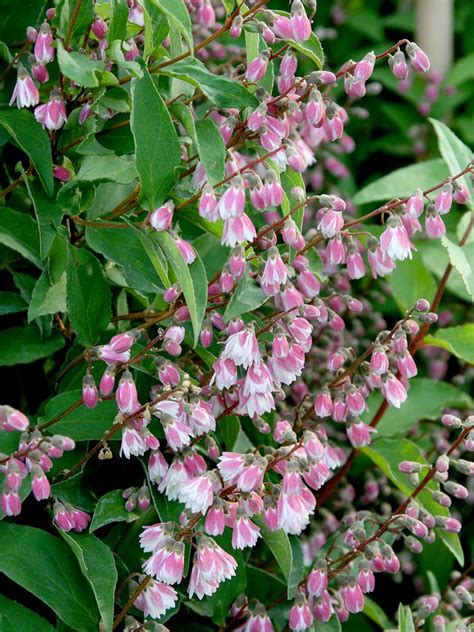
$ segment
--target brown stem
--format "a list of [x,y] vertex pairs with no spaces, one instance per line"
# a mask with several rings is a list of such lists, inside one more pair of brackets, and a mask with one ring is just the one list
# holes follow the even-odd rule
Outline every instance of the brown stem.
[[76,2],[66,36],[64,42],[64,46],[66,50],[69,48],[71,38],[74,27],[76,21],[82,4],[82,0],[76,0]]
[[136,600],[144,589],[147,587],[152,578],[148,576],[146,576],[137,587],[125,605],[120,612],[114,619],[113,625],[112,629],[115,630],[119,625],[125,617],[134,604]]

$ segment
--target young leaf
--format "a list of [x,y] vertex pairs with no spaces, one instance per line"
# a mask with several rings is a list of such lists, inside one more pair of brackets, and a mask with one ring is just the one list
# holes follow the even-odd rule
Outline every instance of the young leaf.
[[271,531],[267,528],[263,520],[259,517],[254,516],[253,520],[261,529],[263,539],[271,551],[278,564],[287,584],[287,595],[290,600],[294,596],[296,589],[304,574],[304,566],[302,553],[300,543],[293,537],[286,534],[283,530]]
[[37,227],[39,238],[39,242],[40,256],[42,260],[47,256],[54,240],[57,234],[57,230],[60,225],[65,210],[60,205],[57,200],[49,199],[37,181],[31,181],[25,176],[24,181],[32,202],[37,222]]
[[137,291],[144,293],[156,293],[163,285],[139,235],[139,230],[109,230],[86,227],[86,241],[93,250],[102,254],[105,258],[122,266],[127,283]]
[[440,240],[447,251],[451,265],[458,271],[468,292],[474,301],[474,268],[473,270],[474,260],[469,259],[466,249],[456,244],[445,236]]
[[131,128],[134,139],[136,152],[136,164],[144,197],[149,210],[153,209],[165,200],[175,180],[175,171],[181,162],[181,152],[176,131],[166,106],[149,73],[145,71],[142,78],[134,79],[132,85],[132,111],[130,121]]
[[182,289],[191,318],[194,334],[194,346],[198,343],[202,323],[204,319],[207,302],[207,282],[206,273],[201,260],[198,255],[195,261],[189,266],[186,264],[175,242],[169,233],[165,232],[157,232],[155,237],[175,273],[178,282]]
[[58,63],[61,71],[64,76],[84,87],[94,88],[99,86],[101,77],[105,69],[105,63],[101,61],[94,61],[90,59],[84,54],[73,52],[67,52],[60,41],[58,41],[57,49]]
[[111,315],[111,301],[110,290],[99,261],[87,250],[71,247],[68,254],[67,273],[67,298],[68,312],[71,323],[78,337],[78,341],[85,346],[94,345],[98,340],[99,335],[108,325]]
[[223,76],[214,74],[209,71],[202,62],[196,59],[190,59],[188,58],[159,70],[161,74],[177,77],[194,85],[198,88],[219,108],[233,108],[254,107],[258,106],[258,101],[241,83]]
[[50,337],[46,339],[42,338],[39,331],[36,327],[11,327],[0,332],[0,366],[12,366],[16,364],[27,364],[46,357],[50,356],[64,346],[65,342],[64,338],[59,332],[54,331]]
[[[467,165],[471,163],[472,159],[472,152],[445,124],[433,118],[428,119],[433,126],[438,138],[439,149],[448,167],[450,175],[453,176],[465,169]],[[470,199],[472,203],[472,187],[470,183],[470,179],[465,175],[460,181],[464,182],[470,193]]]
[[114,612],[114,597],[117,575],[113,554],[109,547],[94,535],[85,533],[61,532],[60,533],[69,546],[77,559],[81,570],[93,591],[102,620],[105,631],[112,631]]
[[0,112],[0,124],[20,147],[28,156],[36,170],[43,185],[48,195],[52,196],[54,189],[51,144],[47,132],[41,128],[31,112],[25,109],[19,110],[5,110]]
[[225,322],[230,322],[230,320],[243,314],[255,310],[266,302],[268,298],[246,271],[244,276],[240,281],[229,302],[224,313],[224,318]]
[[409,196],[418,188],[424,190],[434,186],[449,176],[449,172],[444,160],[440,159],[433,159],[396,170],[389,174],[378,179],[362,188],[355,194],[353,199],[354,203],[358,205],[378,201],[386,201],[393,197],[400,197]]
[[66,275],[64,272],[58,282],[53,284],[50,281],[50,276],[46,268],[42,273],[37,282],[33,291],[28,311],[28,323],[43,315],[48,314],[54,314],[60,312],[64,313],[66,310]]
[[[62,414],[71,407],[73,410],[48,430],[52,434],[63,434],[72,438],[76,441],[99,440],[112,425],[117,412],[115,401],[111,400],[100,401],[95,409],[89,409],[82,404],[82,397],[80,389],[59,394],[48,400],[44,414],[40,419],[40,423],[45,423]],[[117,440],[122,436],[118,433],[110,440]],[[77,407],[73,406],[77,403]]]
[[193,49],[193,42],[192,27],[189,12],[183,0],[152,0],[164,13],[170,22],[179,30],[186,42],[189,49]]
[[16,602],[6,598],[0,594],[0,623],[2,632],[14,632],[32,630],[36,632],[55,632],[53,626],[47,621],[34,612]]
[[[431,302],[435,295],[437,286],[430,272],[425,266],[421,257],[417,252],[412,252],[412,259],[407,259],[404,261],[398,261],[396,267],[392,272],[389,278],[389,282],[395,299],[403,314],[414,306],[417,299],[421,297],[425,298]],[[411,280],[407,284],[407,279]]]
[[0,209],[1,222],[0,223],[0,243],[14,250],[33,263],[38,267],[42,268],[40,249],[37,227],[32,217],[26,214],[5,207]]
[[425,341],[426,344],[437,346],[446,349],[462,360],[466,361],[470,364],[474,363],[474,323],[466,323],[466,324],[454,327],[446,328],[438,330],[434,335],[426,336]]
[[224,174],[226,155],[226,148],[222,136],[213,120],[209,118],[196,121],[195,128],[197,139],[197,150],[201,161],[205,169],[211,184],[215,184],[224,178]]
[[122,490],[114,490],[109,492],[100,498],[95,509],[89,529],[91,533],[95,531],[101,527],[114,522],[132,522],[138,519],[140,515],[134,512],[130,512],[125,509],[125,501],[122,495]]
[[93,595],[88,585],[84,580],[77,562],[69,547],[59,538],[39,529],[23,525],[0,523],[0,538],[2,542],[0,549],[0,570],[10,579],[46,603],[68,625],[77,630],[93,631],[98,629],[98,614]]
[[0,291],[0,316],[10,314],[21,312],[26,310],[28,306],[26,302],[21,295],[13,292],[5,291]]

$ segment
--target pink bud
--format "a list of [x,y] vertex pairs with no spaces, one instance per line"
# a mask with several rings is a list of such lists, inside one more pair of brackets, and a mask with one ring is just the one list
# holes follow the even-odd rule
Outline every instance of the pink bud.
[[92,409],[96,407],[99,400],[99,396],[95,381],[92,375],[86,374],[83,379],[82,396],[83,401],[86,407]]
[[420,49],[416,43],[410,42],[406,47],[406,51],[410,59],[412,65],[414,69],[418,72],[427,72],[430,68],[430,62],[426,54]]

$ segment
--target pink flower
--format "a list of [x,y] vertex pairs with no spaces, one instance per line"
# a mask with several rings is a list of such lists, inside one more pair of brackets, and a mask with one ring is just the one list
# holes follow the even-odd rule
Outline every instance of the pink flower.
[[340,594],[343,600],[345,608],[351,613],[356,613],[362,611],[364,606],[364,597],[361,589],[358,584],[352,583],[345,586],[340,590]]
[[272,29],[277,37],[283,39],[290,39],[293,37],[292,33],[292,29],[290,19],[285,16],[283,16],[276,14],[272,14]]
[[360,569],[356,580],[363,593],[369,593],[373,591],[375,587],[375,578],[373,573],[370,568],[370,564],[362,562],[360,565]]
[[89,374],[86,374],[83,379],[82,396],[83,402],[87,408],[92,409],[96,407],[98,403],[99,399],[99,395],[93,376]]
[[385,350],[381,344],[377,344],[374,349],[371,356],[370,362],[371,370],[378,375],[384,375],[389,369],[389,361]]
[[219,218],[218,205],[217,199],[212,186],[207,184],[204,188],[199,200],[198,208],[200,216],[209,221],[214,222]]
[[246,77],[247,81],[252,82],[256,82],[263,78],[265,74],[268,64],[270,57],[270,51],[264,49],[259,55],[252,60],[248,67],[246,71]]
[[116,393],[116,400],[119,411],[125,414],[130,414],[135,412],[139,407],[139,405],[136,386],[130,371],[126,370],[123,374],[118,386]]
[[49,101],[46,103],[36,107],[34,114],[37,121],[42,124],[42,127],[51,130],[58,130],[67,122],[67,116],[64,102],[60,94],[57,90],[52,90]]
[[269,255],[262,274],[260,278],[260,285],[262,289],[267,296],[272,296],[280,290],[280,286],[286,282],[288,276],[287,269],[279,253],[278,248],[272,246],[269,250]]
[[327,568],[325,562],[323,562],[313,569],[308,576],[306,584],[306,588],[309,595],[313,597],[322,597],[326,590],[328,585],[328,581]]
[[355,67],[353,72],[355,79],[365,82],[370,78],[373,72],[374,67],[376,59],[374,52],[373,51],[367,53],[362,60],[357,63]]
[[245,207],[245,193],[243,180],[240,176],[236,176],[233,180],[231,185],[222,196],[218,205],[218,209],[220,217],[225,220],[232,218],[241,216]]
[[181,541],[176,541],[172,538],[168,538],[163,542],[161,542],[159,547],[155,547],[152,555],[142,567],[145,573],[166,584],[174,584],[182,581],[184,570],[184,543]]
[[451,208],[453,199],[452,195],[453,191],[453,185],[449,183],[443,186],[441,190],[438,194],[435,199],[435,211],[441,215],[445,214],[449,212]]
[[440,215],[436,211],[433,206],[434,205],[429,205],[426,213],[425,222],[425,228],[427,237],[431,239],[437,239],[443,237],[446,233],[446,228],[444,223]]
[[381,247],[384,254],[386,256],[393,260],[404,260],[408,257],[411,258],[411,250],[413,246],[410,241],[407,233],[400,219],[395,216],[391,216],[387,222],[387,227],[380,237]]
[[306,14],[303,4],[298,0],[294,0],[292,6],[290,22],[292,36],[295,41],[300,42],[308,40],[311,35],[311,23]]
[[131,455],[136,456],[142,456],[148,449],[144,438],[141,432],[132,427],[128,427],[123,430],[121,444],[120,455],[124,455],[128,460]]
[[0,426],[2,430],[9,431],[18,431],[23,432],[27,430],[29,426],[29,419],[24,413],[7,405],[2,405],[0,408]]
[[15,516],[21,514],[21,499],[17,492],[8,488],[4,489],[1,498],[1,506],[3,513],[7,516]]
[[36,61],[43,64],[49,63],[53,61],[55,52],[52,46],[53,38],[49,24],[45,21],[41,26],[41,27],[36,39],[34,50]]
[[173,215],[174,205],[172,201],[170,201],[160,207],[155,209],[148,217],[148,221],[153,228],[158,232],[162,231],[167,230],[171,228]]
[[205,532],[209,535],[214,535],[212,536],[221,535],[223,532],[225,527],[224,510],[221,504],[216,504],[209,509],[206,516],[204,527]]
[[325,238],[331,238],[340,232],[344,224],[344,220],[341,212],[333,209],[323,208],[318,212],[319,222],[317,226]]
[[187,242],[181,238],[175,233],[172,233],[172,236],[185,262],[185,263],[189,265],[193,263],[196,258],[196,254],[192,246]]
[[257,235],[254,225],[248,216],[244,212],[239,216],[230,218],[225,221],[222,236],[221,244],[233,247],[244,242],[251,242]]
[[31,477],[32,475],[31,483],[32,491],[34,496],[37,501],[44,500],[49,498],[51,490],[50,484],[41,467],[36,465],[31,468]]
[[430,62],[427,56],[419,47],[416,43],[410,42],[406,47],[406,51],[410,59],[410,61],[414,69],[419,72],[427,72],[430,68]]
[[237,565],[236,560],[213,541],[210,537],[203,536],[199,539],[188,588],[188,594],[191,598],[195,593],[199,600],[205,595],[210,596],[216,591],[220,583],[234,576]]
[[407,397],[407,393],[402,383],[389,371],[382,379],[382,393],[389,404],[397,408],[400,408],[401,404],[404,403]]
[[375,238],[370,237],[368,241],[368,260],[372,275],[375,280],[378,276],[383,277],[390,273],[395,266],[393,260],[384,253]]
[[18,71],[17,80],[9,103],[10,107],[15,101],[18,108],[34,106],[39,102],[39,93],[37,88],[27,71],[21,66]]
[[212,28],[215,24],[215,14],[213,6],[211,4],[210,0],[204,0],[204,2],[200,5],[198,9],[197,14],[198,21],[201,26],[205,28]]
[[137,0],[128,0],[128,4],[130,8],[128,17],[128,21],[139,26],[144,27],[144,15],[142,7],[139,5]]
[[376,429],[362,422],[354,423],[348,425],[347,430],[347,435],[353,447],[361,447],[365,446],[370,445],[371,441],[371,433],[377,432]]
[[235,549],[243,549],[247,547],[253,547],[260,536],[260,528],[251,521],[243,511],[239,509],[237,512],[236,519],[233,529],[232,538],[232,547]]
[[222,390],[225,388],[231,388],[237,381],[237,370],[233,360],[229,358],[227,359],[218,358],[218,360],[213,364],[214,374],[210,384],[215,383],[218,389]]
[[192,435],[192,431],[186,424],[165,415],[161,419],[163,426],[166,440],[170,448],[175,451],[179,450],[186,446],[190,443]]
[[162,454],[159,450],[156,450],[151,453],[148,464],[148,471],[151,481],[158,483],[164,478],[168,469],[168,465],[165,459]]
[[198,513],[204,514],[212,504],[214,499],[214,493],[219,487],[218,479],[215,474],[207,473],[196,477],[183,484],[179,491],[178,498],[180,502],[184,503],[186,508],[190,510],[193,514]]
[[407,79],[408,75],[408,68],[405,57],[404,53],[401,51],[397,51],[393,56],[389,56],[389,60],[388,61],[390,69],[395,78],[402,81]]
[[149,616],[155,619],[159,618],[168,610],[174,606],[178,598],[176,591],[171,587],[163,583],[158,582],[154,580],[150,580],[146,587],[137,598],[134,604],[138,609],[143,611],[145,617]]
[[220,356],[222,360],[232,359],[236,366],[241,366],[246,369],[251,365],[260,361],[260,353],[257,339],[256,339],[253,327],[249,325],[242,330],[229,336],[226,342],[224,350]]
[[295,603],[290,611],[289,620],[289,628],[296,632],[302,632],[309,629],[313,622],[313,616],[307,602],[303,592],[298,592],[296,596]]
[[422,192],[419,188],[411,195],[407,202],[406,207],[406,212],[408,216],[416,219],[422,214],[424,207],[424,201]]

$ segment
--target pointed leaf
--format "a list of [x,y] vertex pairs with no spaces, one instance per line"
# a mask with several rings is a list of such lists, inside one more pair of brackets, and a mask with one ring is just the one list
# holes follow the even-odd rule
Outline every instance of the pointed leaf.
[[0,594],[0,629],[4,632],[14,632],[32,630],[36,632],[54,632],[53,626],[47,621],[32,611],[26,608],[22,605],[5,597]]
[[224,178],[225,163],[226,157],[226,148],[221,133],[212,119],[209,118],[196,121],[195,128],[197,139],[197,148],[200,159],[206,171],[208,178],[213,185],[220,181]]
[[82,576],[78,563],[67,545],[59,538],[39,529],[23,525],[0,523],[0,538],[2,542],[0,549],[0,570],[13,581],[32,593],[51,607],[64,622],[75,630],[97,631],[98,623],[98,614],[92,592]]
[[130,121],[131,128],[134,139],[136,152],[136,165],[140,180],[143,195],[149,210],[153,209],[165,200],[175,180],[175,171],[181,162],[181,151],[176,131],[166,106],[149,73],[145,71],[142,78],[133,80],[132,87],[132,111]]
[[92,254],[85,250],[71,247],[68,254],[67,273],[67,298],[68,312],[71,323],[78,337],[79,342],[85,346],[90,346],[97,343],[99,335],[108,325],[111,315],[111,301],[110,290],[99,261]]
[[63,347],[65,343],[64,337],[58,332],[54,331],[49,339],[42,339],[40,332],[36,327],[11,327],[0,332],[0,366],[12,366],[16,364],[27,364],[49,356]]
[[48,195],[52,195],[54,188],[52,166],[52,157],[50,140],[47,133],[35,119],[32,113],[24,108],[20,110],[8,110],[0,112],[0,124],[28,156],[36,170],[45,189]]

